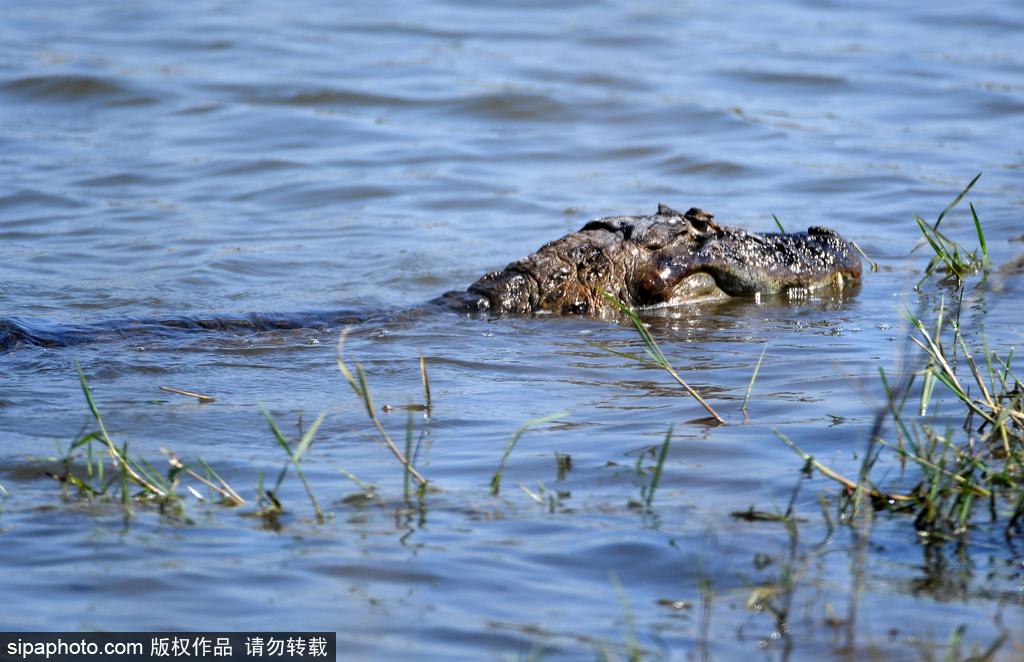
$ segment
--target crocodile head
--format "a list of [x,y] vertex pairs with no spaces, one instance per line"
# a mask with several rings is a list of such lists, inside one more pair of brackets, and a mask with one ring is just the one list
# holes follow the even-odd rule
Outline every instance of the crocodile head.
[[612,217],[589,221],[583,228],[542,246],[537,252],[498,271],[486,274],[462,293],[447,293],[441,302],[466,310],[503,314],[553,313],[604,316],[615,310],[605,292],[636,308],[679,304],[703,299],[812,290],[824,287],[840,288],[860,280],[861,261],[845,240],[832,230],[814,227],[801,234],[757,234],[715,223],[712,213],[694,208],[683,214],[661,204],[655,215]]

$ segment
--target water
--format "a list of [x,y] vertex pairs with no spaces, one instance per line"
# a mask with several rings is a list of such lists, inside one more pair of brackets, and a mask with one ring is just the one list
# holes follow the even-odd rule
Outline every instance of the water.
[[[880,395],[877,367],[897,370],[906,334],[897,308],[918,305],[911,289],[927,260],[910,214],[933,218],[978,171],[985,173],[972,193],[999,275],[987,289],[973,290],[964,313],[1001,350],[1021,342],[1019,252],[1024,122],[1023,18],[1013,1],[900,10],[891,3],[819,4],[425,2],[322,4],[314,1],[213,7],[205,3],[77,3],[8,7],[0,24],[0,316],[76,325],[107,319],[264,312],[408,309],[516,259],[595,216],[652,212],[658,203],[709,208],[722,221],[756,230],[826,224],[855,240],[881,265],[851,301],[704,304],[651,320],[666,355],[730,422],[713,428],[663,373],[612,357],[587,341],[637,351],[630,329],[584,319],[480,320],[445,314],[380,319],[353,328],[345,352],[364,365],[385,426],[404,443],[407,404],[422,402],[417,359],[428,359],[434,406],[428,421],[414,411],[419,466],[437,488],[417,510],[402,501],[402,475],[334,365],[337,329],[110,338],[62,349],[19,348],[0,356],[1,482],[10,493],[0,515],[5,629],[336,629],[345,658],[477,659],[544,652],[554,658],[591,659],[602,649],[623,657],[633,636],[650,657],[808,657],[842,653],[851,613],[856,615],[855,657],[914,658],[967,623],[966,640],[984,646],[1023,621],[1021,546],[980,525],[968,547],[919,545],[908,517],[883,515],[875,521],[862,590],[851,603],[858,546],[847,528],[829,536],[817,500],[837,495],[833,482],[801,479],[801,461],[772,432],[778,429],[830,466],[855,475]],[[62,497],[52,456],[92,424],[75,375],[77,361],[89,378],[111,434],[162,468],[161,446],[189,459],[202,456],[250,500],[261,471],[272,481],[284,460],[258,410],[266,406],[290,436],[324,410],[328,415],[303,466],[329,518],[319,525],[294,475],[283,486],[286,514],[273,522],[252,516],[254,505],[231,509],[188,501],[188,524],[139,507],[129,520],[117,505]],[[675,437],[651,512],[629,505],[641,498],[637,459],[661,443],[671,423]],[[784,509],[797,485],[796,513],[805,519],[795,544],[781,525],[735,520],[733,511]],[[791,605],[788,630],[766,609],[746,608],[754,589],[777,586],[785,568],[797,574],[794,590],[769,594]],[[563,410],[572,413],[526,432],[511,455],[497,499],[488,485],[510,435],[526,421]],[[942,226],[964,242],[974,241],[967,209],[958,209]],[[378,487],[368,505],[345,500],[359,491],[338,468]],[[160,384],[208,393],[218,400],[209,406],[157,390]],[[739,408],[754,365],[768,345],[745,419]],[[553,513],[533,501],[519,485],[561,495]],[[1022,654],[1019,633],[999,651],[1009,660]],[[554,453],[569,453],[573,468],[559,479]]]

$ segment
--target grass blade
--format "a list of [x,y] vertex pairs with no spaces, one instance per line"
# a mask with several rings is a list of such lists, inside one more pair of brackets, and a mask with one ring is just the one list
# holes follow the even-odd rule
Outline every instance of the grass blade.
[[[829,478],[844,485],[849,491],[855,491],[863,487],[857,483],[836,472],[825,465],[819,462],[812,456],[801,449],[784,434],[778,430],[774,430],[775,435],[801,457],[804,461],[808,463],[824,475]],[[894,494],[884,494],[872,488],[865,488],[872,496],[889,499],[896,501],[910,501],[914,499],[910,496]]]
[[[405,458],[412,458],[413,436],[413,412],[410,408],[407,412],[405,450]],[[403,478],[403,494],[404,500],[408,502],[410,493],[409,487],[410,469],[412,468],[411,461],[404,465]],[[421,367],[423,366],[421,356]]]
[[948,212],[961,202],[963,198],[981,177],[983,173],[979,172],[971,181],[942,211],[939,215],[935,223],[932,227],[933,230],[937,230],[940,224]]
[[[294,467],[307,494],[318,520],[323,522],[323,513],[316,499],[312,489],[300,465],[300,460],[311,444],[314,436],[326,416],[326,412],[322,413],[300,440],[294,451],[269,412],[261,404],[260,409],[266,419],[275,439],[288,456],[290,462]],[[279,474],[274,490],[275,494],[279,490],[287,471],[288,463],[286,463]]]
[[419,365],[425,400],[425,404],[428,414],[432,407],[431,391],[427,369],[426,359],[421,352],[419,360]]
[[662,473],[663,465],[665,461],[674,429],[672,425],[670,425],[660,449],[656,464],[655,470],[652,476],[647,492],[645,503],[646,507],[650,508],[656,490],[660,481]]
[[126,454],[122,455],[113,442],[107,430],[101,415],[96,405],[86,378],[80,364],[76,360],[76,368],[79,378],[80,385],[85,396],[89,409],[99,428],[100,440],[106,447],[112,459],[122,470],[122,485],[126,488],[127,479],[129,478],[145,490],[162,499],[167,499],[170,495],[160,488],[147,480],[141,475],[128,463]]
[[345,328],[340,335],[337,348],[336,361],[340,371],[353,390],[364,402],[368,416],[380,434],[386,446],[405,468],[405,470],[415,478],[422,488],[427,485],[427,480],[417,471],[391,438],[378,417],[373,405],[364,371],[361,364],[356,364],[358,380],[346,364],[344,356],[344,345],[349,329]]
[[969,205],[979,242],[980,247],[983,255],[983,268],[988,271],[989,265],[989,256],[987,248],[987,245],[981,223],[974,206],[972,202]]
[[[636,313],[630,307],[608,292],[602,291],[602,296],[622,312],[631,322],[643,341],[646,351],[651,358],[654,364],[666,371],[681,386],[704,407],[713,418],[720,423],[725,423],[724,419],[687,383],[681,378],[664,355],[660,348]],[[611,353],[632,358],[629,355],[604,348]],[[644,359],[643,363],[652,363]]]
[[326,417],[327,413],[323,412],[318,417],[303,436],[294,452],[293,461],[298,463],[299,459],[303,456],[310,446],[316,433]]
[[516,445],[520,437],[530,428],[539,425],[570,415],[570,412],[564,411],[531,419],[525,423],[513,433],[505,449],[498,467],[491,480],[491,492],[493,496],[498,496],[500,489],[500,484],[502,476],[502,472],[513,449]]
[[741,406],[741,411],[746,411],[748,401],[752,391],[753,386],[757,376],[767,349],[768,344],[766,343],[755,366]]

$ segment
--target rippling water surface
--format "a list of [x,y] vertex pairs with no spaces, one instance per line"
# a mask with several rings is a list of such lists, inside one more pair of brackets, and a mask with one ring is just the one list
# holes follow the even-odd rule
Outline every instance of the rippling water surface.
[[[854,576],[859,546],[850,529],[829,533],[818,499],[836,499],[834,483],[801,477],[801,461],[772,434],[779,430],[837,468],[855,475],[881,395],[877,368],[897,371],[906,334],[898,308],[918,305],[912,289],[926,261],[912,213],[932,219],[978,171],[985,173],[970,194],[986,229],[997,277],[971,294],[964,312],[1001,350],[1020,343],[1021,168],[1024,161],[1024,16],[1014,1],[908,7],[879,3],[513,2],[289,3],[52,3],[7,7],[0,29],[0,315],[44,330],[111,319],[351,310],[401,311],[470,282],[599,215],[651,213],[659,202],[710,209],[720,221],[759,230],[829,225],[858,242],[881,266],[850,301],[736,302],[689,307],[650,321],[664,352],[729,420],[716,428],[663,374],[597,350],[588,341],[639,352],[631,329],[585,319],[470,319],[451,314],[380,316],[351,330],[345,352],[364,367],[385,427],[403,442],[407,404],[423,401],[417,358],[427,358],[434,404],[429,417],[413,411],[418,466],[436,487],[417,505],[403,501],[402,470],[383,446],[335,366],[337,328],[107,337],[65,348],[19,347],[0,355],[1,482],[11,494],[0,507],[0,554],[6,598],[0,619],[7,629],[336,629],[341,651],[356,658],[476,659],[541,653],[557,658],[625,657],[632,641],[649,657],[808,657],[842,653],[852,630],[856,657],[913,658],[967,623],[966,640],[985,646],[1022,619],[1021,546],[981,527],[969,547],[920,545],[906,516],[876,519],[864,581]],[[75,375],[76,361],[89,378],[111,434],[161,467],[161,447],[207,460],[249,499],[262,473],[272,482],[284,459],[258,409],[264,405],[290,436],[328,412],[303,467],[329,519],[318,524],[295,476],[283,484],[284,516],[255,518],[253,503],[234,509],[189,501],[187,523],[137,506],[129,520],[117,504],[62,497],[53,457],[92,423]],[[651,510],[637,508],[657,447],[672,424],[675,436]],[[499,497],[488,486],[510,435],[526,421],[560,411],[571,412],[525,432],[509,459]],[[797,487],[798,538],[776,523],[738,521],[734,510],[784,510]],[[757,587],[789,600],[785,623],[751,596]],[[974,242],[966,208],[943,221],[951,236]],[[360,503],[341,468],[376,486],[377,498]],[[217,401],[206,405],[157,390],[161,384],[208,393]],[[745,416],[740,408],[755,362],[767,350]],[[1024,656],[1018,629],[1000,655]],[[555,453],[571,456],[570,470],[557,472]],[[538,505],[519,485],[558,504]]]

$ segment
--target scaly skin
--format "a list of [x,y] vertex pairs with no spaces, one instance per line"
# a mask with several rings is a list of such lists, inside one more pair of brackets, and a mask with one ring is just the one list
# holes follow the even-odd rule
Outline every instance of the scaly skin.
[[[602,295],[604,291],[635,308],[677,304],[711,298],[808,291],[823,288],[844,289],[860,280],[862,263],[854,250],[835,231],[813,227],[803,234],[757,234],[733,227],[718,225],[711,214],[696,208],[682,214],[661,204],[655,216],[613,217],[591,221],[578,231],[546,244],[535,253],[483,277],[462,292],[450,292],[430,303],[434,306],[489,315],[569,314],[615,318],[618,310]],[[263,314],[111,320],[75,325],[55,325],[36,320],[0,319],[0,353],[21,344],[50,347],[89,342],[99,337],[167,334],[179,329],[229,332],[303,328],[333,328],[374,318],[366,313],[337,311],[281,315]],[[421,307],[409,313],[421,314],[431,307]]]
[[834,230],[812,226],[806,233],[758,234],[716,223],[711,213],[695,208],[683,214],[661,204],[654,216],[614,217],[590,221],[582,229],[542,246],[536,253],[482,277],[464,292],[449,292],[435,302],[465,311],[502,315],[520,315],[536,313],[574,314],[604,317],[614,315],[614,307],[602,294],[603,290],[635,308],[677,304],[711,298],[731,296],[741,297],[831,288],[839,290],[858,282],[862,272],[860,257]]

